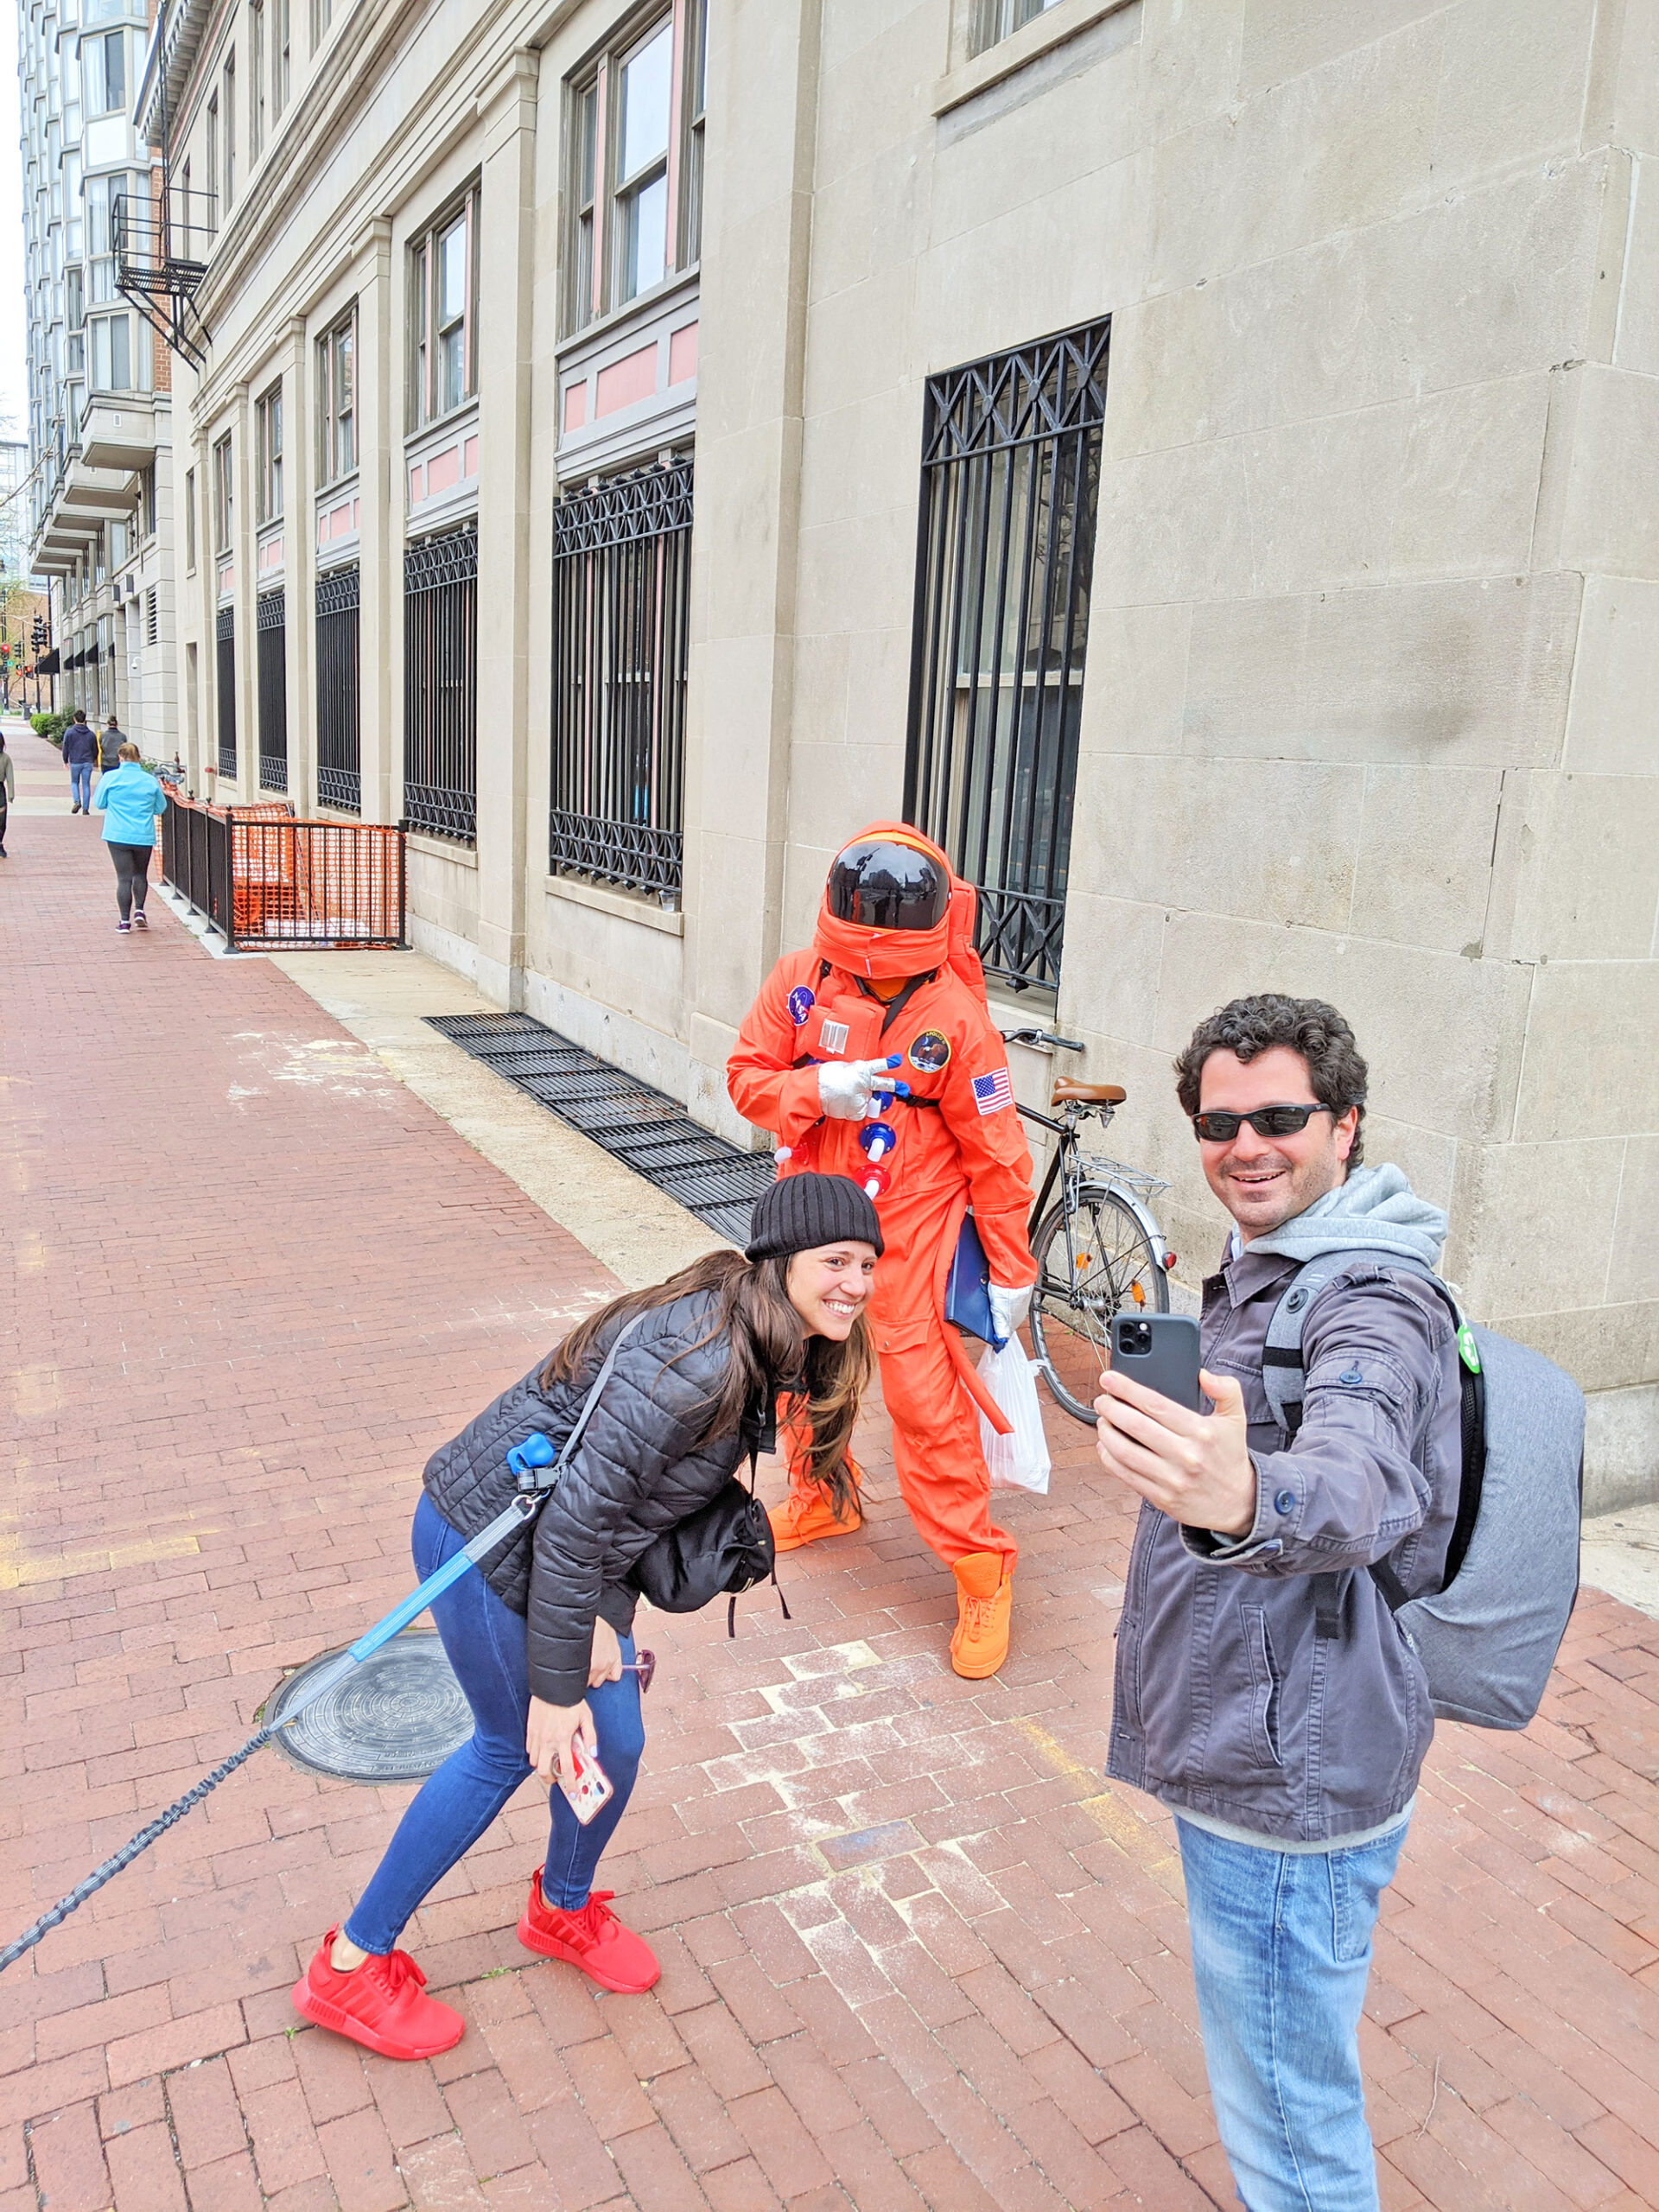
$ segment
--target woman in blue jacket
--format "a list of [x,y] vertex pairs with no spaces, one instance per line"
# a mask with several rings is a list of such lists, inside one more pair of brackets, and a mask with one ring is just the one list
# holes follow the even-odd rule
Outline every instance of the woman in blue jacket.
[[159,782],[143,769],[137,747],[129,741],[120,745],[118,768],[100,779],[92,806],[105,815],[102,836],[111,854],[116,873],[119,933],[129,933],[134,925],[147,930],[144,906],[150,852],[154,847],[156,819],[166,810],[167,799]]

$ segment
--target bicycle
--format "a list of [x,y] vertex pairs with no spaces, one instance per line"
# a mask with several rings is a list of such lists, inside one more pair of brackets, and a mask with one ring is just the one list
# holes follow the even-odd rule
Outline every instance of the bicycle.
[[[1039,1272],[1029,1314],[1033,1352],[1055,1401],[1076,1419],[1093,1426],[1096,1381],[1106,1362],[1112,1318],[1122,1309],[1169,1311],[1168,1271],[1176,1264],[1149,1203],[1168,1183],[1127,1164],[1084,1154],[1077,1134],[1082,1122],[1097,1117],[1104,1129],[1128,1094],[1118,1085],[1086,1084],[1057,1077],[1050,1095],[1058,1119],[1021,1103],[1020,1114],[1056,1137],[1055,1149],[1032,1210],[1029,1236]],[[1004,1041],[1082,1052],[1083,1043],[1033,1027],[1004,1033]],[[1061,1376],[1064,1370],[1085,1395],[1080,1396]],[[1058,1182],[1060,1196],[1049,1204]]]

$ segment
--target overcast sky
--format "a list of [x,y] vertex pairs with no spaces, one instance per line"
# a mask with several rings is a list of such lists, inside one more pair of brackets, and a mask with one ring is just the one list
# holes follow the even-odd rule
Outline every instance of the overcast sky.
[[16,52],[17,10],[14,0],[0,0],[0,417],[6,436],[22,439],[27,436],[27,409],[24,264]]

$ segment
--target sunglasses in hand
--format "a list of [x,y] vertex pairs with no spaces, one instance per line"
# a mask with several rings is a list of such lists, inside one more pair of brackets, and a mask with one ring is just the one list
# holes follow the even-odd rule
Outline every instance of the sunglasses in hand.
[[649,1690],[657,1666],[656,1655],[652,1650],[641,1649],[633,1662],[623,1662],[622,1671],[633,1671],[639,1676],[639,1688],[642,1695]]
[[1192,1117],[1194,1133],[1200,1142],[1229,1142],[1236,1137],[1241,1125],[1247,1121],[1256,1135],[1264,1138],[1289,1136],[1302,1132],[1313,1115],[1325,1111],[1337,1117],[1347,1109],[1317,1103],[1313,1104],[1276,1104],[1247,1113],[1217,1111],[1199,1114]]

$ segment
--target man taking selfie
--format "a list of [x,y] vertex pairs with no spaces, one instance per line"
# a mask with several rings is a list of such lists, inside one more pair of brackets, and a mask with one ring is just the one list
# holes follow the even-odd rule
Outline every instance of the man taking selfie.
[[[1214,1412],[1192,1412],[1118,1373],[1106,1374],[1096,1405],[1101,1463],[1142,1500],[1119,1636],[1109,1773],[1158,1796],[1177,1816],[1205,2059],[1221,2139],[1249,2212],[1375,2212],[1378,2198],[1356,2043],[1379,1897],[1394,1873],[1433,1726],[1427,1681],[1372,1572],[1412,1595],[1440,1584],[1462,1473],[1455,1324],[1436,1288],[1389,1261],[1435,1265],[1447,1223],[1394,1168],[1360,1166],[1368,1071],[1346,1020],[1324,1002],[1266,995],[1236,1001],[1201,1024],[1176,1063],[1178,1098],[1193,1124],[1207,1180],[1235,1224],[1219,1270],[1203,1284],[1201,1383]],[[1300,1425],[1281,1427],[1262,1376],[1268,1327],[1287,1286],[1305,1262],[1345,1254],[1306,1308]]]

